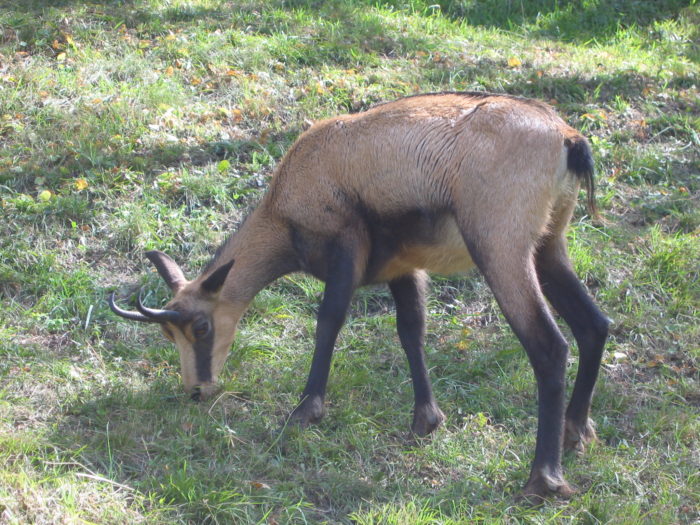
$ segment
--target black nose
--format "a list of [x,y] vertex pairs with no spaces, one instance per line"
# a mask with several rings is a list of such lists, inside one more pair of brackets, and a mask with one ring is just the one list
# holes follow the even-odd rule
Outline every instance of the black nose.
[[195,386],[193,392],[191,395],[191,400],[198,402],[201,401],[201,389],[199,386]]

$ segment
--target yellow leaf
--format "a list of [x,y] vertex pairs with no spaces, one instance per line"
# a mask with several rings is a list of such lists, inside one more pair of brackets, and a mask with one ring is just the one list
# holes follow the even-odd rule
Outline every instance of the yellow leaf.
[[174,72],[174,67],[172,66],[168,66],[164,71],[165,75],[168,76],[172,76]]
[[66,54],[65,52],[61,52],[56,56],[56,60],[59,62],[64,62],[66,59]]
[[507,61],[508,67],[514,68],[522,65],[522,61],[516,57],[509,57]]
[[43,202],[47,202],[51,199],[52,195],[52,193],[48,190],[42,190],[38,195],[38,199]]
[[89,185],[85,178],[79,178],[74,181],[75,188],[79,191],[81,191],[89,187]]

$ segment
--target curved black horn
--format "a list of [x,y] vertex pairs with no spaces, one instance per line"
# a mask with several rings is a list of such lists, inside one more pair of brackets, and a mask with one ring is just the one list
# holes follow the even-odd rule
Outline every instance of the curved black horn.
[[123,309],[116,305],[115,300],[115,294],[116,293],[112,292],[108,300],[110,308],[114,313],[126,319],[142,322],[158,322],[154,319],[152,319],[141,313],[137,312],[128,311]]
[[176,323],[181,320],[182,317],[180,312],[172,310],[152,309],[143,305],[141,298],[141,291],[137,301],[137,310],[151,321],[160,323],[167,322],[171,322]]

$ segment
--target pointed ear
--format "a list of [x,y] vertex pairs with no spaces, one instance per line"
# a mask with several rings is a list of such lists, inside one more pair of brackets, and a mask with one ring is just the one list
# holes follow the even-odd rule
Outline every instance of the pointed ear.
[[167,255],[157,250],[146,252],[147,258],[153,263],[161,277],[164,279],[173,292],[177,293],[187,282],[183,272],[174,260]]
[[235,261],[232,260],[220,267],[202,282],[201,287],[203,291],[213,294],[219,292],[225,281]]

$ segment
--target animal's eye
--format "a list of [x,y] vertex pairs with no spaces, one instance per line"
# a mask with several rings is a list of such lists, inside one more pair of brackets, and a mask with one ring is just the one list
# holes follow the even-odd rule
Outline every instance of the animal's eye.
[[193,333],[196,338],[200,338],[206,336],[209,332],[211,327],[209,321],[205,319],[202,319],[195,322],[192,327]]

